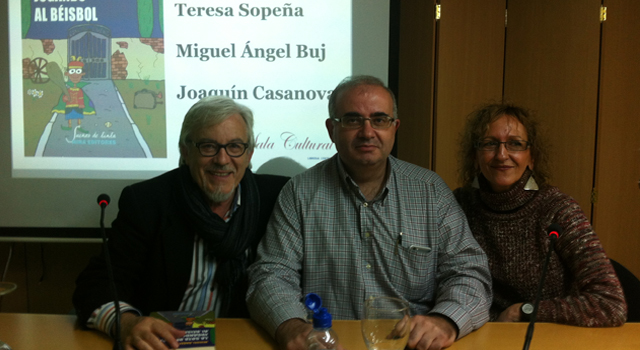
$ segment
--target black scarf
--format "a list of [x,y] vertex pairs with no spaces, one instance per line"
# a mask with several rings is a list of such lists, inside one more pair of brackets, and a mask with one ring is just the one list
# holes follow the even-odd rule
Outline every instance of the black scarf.
[[[217,265],[214,280],[218,288],[218,297],[221,302],[219,317],[237,317],[233,307],[244,309],[241,305],[233,305],[239,303],[244,304],[244,297],[247,285],[247,269],[249,265],[255,258],[255,246],[260,238],[257,231],[260,207],[260,198],[256,182],[253,173],[247,168],[240,183],[242,187],[241,194],[241,204],[233,214],[230,221],[226,222],[211,210],[208,198],[193,180],[188,166],[184,165],[180,167],[182,190],[178,197],[184,214],[197,235],[204,240],[208,257],[217,259]],[[244,252],[249,250],[248,255]]]

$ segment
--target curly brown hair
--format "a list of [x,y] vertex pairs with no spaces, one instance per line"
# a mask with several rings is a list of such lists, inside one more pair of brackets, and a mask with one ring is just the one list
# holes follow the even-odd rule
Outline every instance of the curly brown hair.
[[508,102],[503,102],[499,103],[491,103],[483,106],[471,113],[468,117],[460,140],[459,161],[459,172],[460,180],[464,186],[470,186],[474,178],[481,172],[476,165],[476,145],[484,136],[489,128],[489,125],[503,116],[509,116],[518,120],[525,128],[530,146],[531,157],[534,161],[534,176],[539,186],[548,183],[550,178],[549,165],[549,149],[546,140],[541,134],[539,128],[539,123],[531,111]]

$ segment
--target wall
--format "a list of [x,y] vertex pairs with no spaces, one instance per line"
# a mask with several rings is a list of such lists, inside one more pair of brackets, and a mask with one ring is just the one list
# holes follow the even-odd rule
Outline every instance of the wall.
[[72,294],[75,288],[75,279],[88,263],[90,258],[100,253],[101,245],[94,243],[14,243],[0,242],[0,261],[3,272],[9,253],[10,246],[13,246],[13,252],[8,272],[5,280],[19,284],[18,288],[13,292],[1,298],[0,312],[59,314],[67,314],[73,312],[73,307],[71,301]]
[[[399,85],[398,98],[401,126],[398,132],[398,157],[436,171],[453,188],[458,187],[458,141],[466,116],[479,105],[492,100],[505,99],[534,110],[551,145],[552,184],[576,199],[595,228],[609,256],[640,276],[640,220],[640,192],[638,188],[640,175],[640,125],[637,121],[640,68],[636,61],[640,51],[639,2],[632,0],[568,0],[560,2],[549,0],[508,0],[497,0],[439,0],[442,18],[435,20],[433,16],[434,1],[401,1]],[[600,4],[609,8],[607,21],[600,22]]]

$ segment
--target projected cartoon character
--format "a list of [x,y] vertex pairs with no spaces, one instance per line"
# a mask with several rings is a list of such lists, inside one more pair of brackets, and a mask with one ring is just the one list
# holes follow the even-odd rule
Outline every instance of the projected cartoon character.
[[88,84],[87,82],[81,82],[82,77],[85,75],[84,68],[84,63],[81,61],[82,57],[71,56],[71,62],[69,62],[68,70],[64,75],[68,77],[68,81],[63,86],[67,87],[63,91],[58,104],[53,108],[53,112],[64,113],[67,121],[67,126],[61,125],[62,130],[72,130],[72,120],[77,120],[77,130],[83,133],[90,133],[81,127],[81,123],[85,115],[91,115],[95,114],[95,110],[91,101],[82,88]]

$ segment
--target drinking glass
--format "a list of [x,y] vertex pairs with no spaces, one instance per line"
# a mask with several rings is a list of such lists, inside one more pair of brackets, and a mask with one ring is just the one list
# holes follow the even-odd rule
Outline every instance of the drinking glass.
[[17,288],[17,285],[15,283],[9,282],[0,282],[0,296],[2,296],[8,294],[13,291]]
[[403,350],[407,343],[410,330],[410,313],[408,303],[398,298],[381,296],[383,297],[371,297],[364,302],[364,316],[361,323],[361,327],[365,344],[369,350]]

